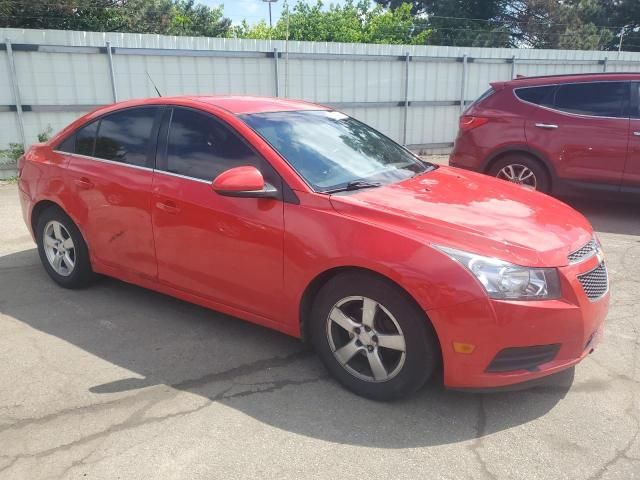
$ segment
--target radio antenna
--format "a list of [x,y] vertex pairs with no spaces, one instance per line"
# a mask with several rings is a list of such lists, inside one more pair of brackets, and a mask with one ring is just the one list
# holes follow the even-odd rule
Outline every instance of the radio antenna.
[[145,70],[146,73],[155,90],[157,93],[158,97],[162,97],[162,96],[159,90],[156,85],[153,81],[149,73]]

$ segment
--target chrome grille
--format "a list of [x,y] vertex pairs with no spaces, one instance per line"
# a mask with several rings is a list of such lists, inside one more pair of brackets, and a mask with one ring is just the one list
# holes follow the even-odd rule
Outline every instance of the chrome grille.
[[582,247],[568,255],[568,260],[570,264],[577,263],[586,259],[592,256],[597,253],[598,247],[595,239],[591,239],[589,242]]
[[577,277],[581,284],[585,293],[590,300],[597,300],[606,294],[609,287],[607,270],[604,262],[594,269]]

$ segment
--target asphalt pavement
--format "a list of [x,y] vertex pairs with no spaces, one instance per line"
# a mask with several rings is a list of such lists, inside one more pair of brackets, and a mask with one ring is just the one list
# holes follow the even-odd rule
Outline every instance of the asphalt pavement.
[[144,289],[106,278],[86,290],[70,291],[56,286],[45,274],[32,241],[22,222],[15,185],[0,186],[0,472],[1,479],[245,479],[381,479],[640,479],[639,343],[640,307],[640,206],[632,203],[610,203],[599,200],[571,202],[592,221],[603,243],[612,282],[612,302],[602,345],[576,368],[553,376],[530,390],[485,394],[446,391],[436,379],[411,398],[393,403],[378,403],[354,396],[329,378],[317,358],[298,341],[272,331]]

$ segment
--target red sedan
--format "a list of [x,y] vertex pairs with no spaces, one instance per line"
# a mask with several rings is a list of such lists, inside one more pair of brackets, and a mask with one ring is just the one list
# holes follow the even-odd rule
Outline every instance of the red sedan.
[[437,368],[443,367],[445,385],[457,388],[497,387],[533,379],[573,366],[592,351],[601,333],[609,302],[608,278],[599,243],[587,219],[564,204],[537,192],[471,172],[428,164],[375,130],[339,112],[308,103],[278,99],[241,97],[179,97],[129,101],[98,109],[73,123],[46,143],[33,146],[19,162],[19,189],[25,221],[33,233],[44,268],[55,282],[67,288],[86,287],[96,272],[180,298],[311,341],[328,370],[345,386],[358,394],[377,399],[398,398],[419,389]]

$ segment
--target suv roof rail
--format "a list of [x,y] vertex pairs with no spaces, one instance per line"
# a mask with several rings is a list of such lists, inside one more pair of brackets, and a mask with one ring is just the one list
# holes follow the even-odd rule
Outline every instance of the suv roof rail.
[[559,74],[540,75],[534,76],[530,76],[518,75],[511,81],[513,81],[542,78],[559,77],[569,77],[592,76],[600,76],[623,75],[640,75],[640,72],[593,72],[589,73],[581,73]]

